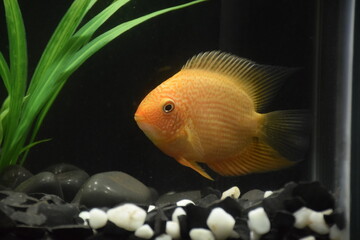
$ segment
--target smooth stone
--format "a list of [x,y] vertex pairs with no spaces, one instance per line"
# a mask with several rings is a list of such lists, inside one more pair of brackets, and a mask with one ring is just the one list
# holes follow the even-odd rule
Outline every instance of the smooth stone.
[[219,197],[217,195],[213,194],[210,194],[200,199],[196,205],[199,206],[204,207],[208,207],[214,204],[214,203],[219,201]]
[[218,199],[220,199],[222,194],[223,193],[219,190],[215,189],[211,187],[206,187],[202,189],[201,188],[200,194],[201,192],[201,197],[203,198],[207,196],[208,195],[212,194],[216,196],[217,196]]
[[136,230],[134,234],[137,237],[145,239],[149,239],[153,237],[154,233],[154,232],[151,227],[147,224],[143,225]]
[[56,178],[54,174],[50,172],[42,172],[35,175],[23,182],[15,188],[15,191],[27,193],[40,193],[53,194],[63,198],[63,195],[61,187],[59,182]]
[[191,229],[189,233],[191,240],[215,240],[215,238],[213,234],[210,230],[202,228],[193,228],[195,229]]
[[82,170],[77,167],[71,164],[63,163],[58,163],[60,164],[55,164],[50,166],[43,171],[46,171],[51,172],[55,174],[56,175],[67,172],[77,170]]
[[179,201],[185,199],[191,200],[191,201],[195,202],[201,199],[201,192],[199,191],[186,191],[188,192],[183,192],[175,193],[173,192],[165,194],[159,197],[155,204],[158,206],[162,206],[170,204],[175,204]]
[[71,202],[81,187],[86,181],[89,177],[89,176],[85,171],[81,170],[72,170],[70,171],[62,172],[57,174],[56,177],[59,182],[61,186],[65,202]]
[[248,221],[249,228],[257,234],[261,235],[265,234],[270,231],[270,229],[271,225],[268,217],[264,209],[265,208],[259,207],[249,212],[248,217],[249,220]]
[[72,202],[87,206],[88,208],[101,207],[113,207],[122,203],[126,203],[149,204],[154,201],[154,194],[150,189],[138,180],[123,172],[113,171],[115,172],[105,172],[94,175],[87,180],[76,195]]
[[112,222],[117,226],[126,230],[130,231],[134,231],[138,228],[144,224],[146,217],[147,214],[145,210],[135,205],[135,204],[128,203],[108,210],[107,213],[108,220]]
[[264,196],[264,191],[262,191],[258,189],[255,189],[251,190],[247,192],[241,196],[241,199],[245,199],[250,201],[253,202],[259,201],[263,200]]
[[208,227],[212,231],[216,238],[216,239],[220,240],[228,238],[231,235],[235,225],[235,219],[228,213],[221,208],[217,207],[219,208],[214,208],[210,213],[206,222]]
[[106,212],[102,210],[97,208],[94,208],[90,210],[89,215],[89,223],[90,227],[94,229],[98,229],[104,227],[106,224],[108,220]]
[[19,165],[10,165],[3,169],[3,170],[0,174],[0,184],[8,188],[13,189],[15,188],[21,183],[33,176],[33,174],[29,171],[23,167]]

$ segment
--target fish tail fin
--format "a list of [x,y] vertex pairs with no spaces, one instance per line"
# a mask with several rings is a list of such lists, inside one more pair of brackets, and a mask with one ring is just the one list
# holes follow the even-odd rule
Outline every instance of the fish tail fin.
[[299,111],[292,110],[288,111],[277,111],[262,115],[260,131],[259,136],[253,138],[251,142],[240,152],[220,161],[207,162],[209,167],[216,172],[224,176],[235,176],[258,172],[264,172],[277,170],[294,165],[296,161],[302,159],[307,148],[309,142],[307,137],[305,131],[309,122],[308,113],[304,111]]
[[303,159],[306,152],[309,146],[309,138],[310,120],[310,116],[309,111],[305,110],[283,110],[281,111],[276,111],[264,114],[263,123],[260,130],[260,138],[264,140],[267,144],[277,151],[278,151],[280,155],[291,161],[298,161]]

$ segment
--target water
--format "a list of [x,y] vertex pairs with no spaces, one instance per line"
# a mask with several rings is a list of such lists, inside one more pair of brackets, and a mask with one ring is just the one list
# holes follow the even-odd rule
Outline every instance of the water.
[[[275,1],[258,0],[254,1],[225,0],[207,2],[182,10],[169,13],[146,22],[122,35],[92,57],[70,78],[48,114],[38,135],[38,139],[53,138],[50,142],[44,143],[34,148],[30,153],[25,166],[35,172],[53,163],[66,162],[79,166],[92,174],[104,171],[118,170],[126,172],[160,192],[190,190],[210,186],[223,190],[237,184],[243,192],[257,187],[264,190],[280,188],[285,182],[317,179],[324,180],[324,184],[331,189],[336,189],[341,181],[334,178],[335,165],[335,159],[325,160],[333,157],[337,143],[333,141],[334,135],[330,133],[334,130],[337,123],[333,105],[337,98],[333,95],[337,80],[325,81],[324,77],[339,73],[326,59],[337,59],[337,42],[332,37],[338,36],[336,28],[342,16],[333,20],[331,27],[324,23],[331,18],[338,6],[318,1],[287,0]],[[151,143],[137,126],[133,118],[133,114],[143,97],[152,89],[179,70],[186,60],[197,53],[217,49],[227,51],[263,64],[298,67],[299,71],[292,75],[284,85],[268,110],[291,109],[308,109],[314,113],[314,127],[313,144],[305,160],[294,167],[280,171],[239,177],[226,178],[214,175],[215,181],[211,182],[166,156]],[[50,35],[68,6],[61,1],[32,1],[19,1],[22,9],[27,31],[30,67],[32,71]],[[106,29],[122,21],[162,8],[184,2],[179,0],[150,2],[137,0],[130,3],[117,13],[102,30]],[[1,23],[1,49],[6,46],[4,24]],[[341,174],[335,176],[342,178]]]

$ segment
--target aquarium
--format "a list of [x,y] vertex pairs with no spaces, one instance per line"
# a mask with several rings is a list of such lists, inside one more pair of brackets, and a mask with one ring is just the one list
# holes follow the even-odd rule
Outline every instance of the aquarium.
[[[229,0],[187,1],[183,0],[79,1],[32,1],[18,0],[25,28],[19,44],[9,36],[6,19],[11,17],[10,10],[5,11],[4,4],[9,4],[14,15],[16,4],[3,0],[0,7],[0,42],[2,78],[6,76],[4,61],[11,71],[9,79],[25,79],[28,83],[23,90],[24,97],[16,104],[6,100],[11,83],[3,83],[0,88],[0,100],[4,103],[0,113],[1,127],[1,154],[15,159],[8,164],[1,163],[0,186],[0,216],[9,219],[8,223],[0,226],[0,231],[10,237],[40,239],[44,238],[109,239],[115,237],[122,239],[314,239],[358,239],[359,209],[358,171],[359,123],[358,108],[359,72],[355,66],[359,63],[358,34],[355,1],[310,1]],[[185,157],[174,158],[189,149],[177,144],[169,150],[169,144],[154,138],[148,127],[139,123],[139,116],[146,97],[149,93],[175,74],[194,56],[198,56],[181,71],[192,70],[201,65],[212,70],[216,68],[222,77],[246,76],[241,69],[256,77],[248,83],[241,82],[242,90],[257,104],[257,114],[290,110],[296,111],[289,122],[274,119],[274,128],[296,130],[278,132],[272,145],[249,152],[252,170],[246,171],[234,170],[239,165],[212,165],[210,153],[200,166]],[[217,144],[219,149],[228,149],[230,144],[220,139],[229,139],[228,128],[207,136],[218,122],[229,122],[246,104],[246,98],[232,103],[233,85],[218,85],[218,77],[213,88],[204,81],[205,88],[187,89],[182,93],[200,93],[198,98],[179,97],[180,85],[175,83],[169,86],[183,102],[187,101],[195,115],[215,107],[198,100],[213,90],[211,101],[222,110],[206,116],[207,124],[186,127],[186,143],[191,142],[191,157],[205,150],[195,143],[203,137],[190,134],[195,131],[204,133],[209,144]],[[5,122],[8,117],[6,109],[26,109],[18,116],[31,116],[36,110],[24,107],[41,100],[33,96],[40,93],[49,96],[29,127],[30,134],[24,137],[17,151],[6,153],[15,145],[7,144],[9,132],[22,130],[21,124]],[[64,48],[47,56],[49,64],[39,69],[38,64],[53,33],[73,2],[79,3],[78,12],[84,15],[82,21],[75,17],[66,22],[70,27],[78,21],[79,26],[71,31],[58,35],[53,44]],[[299,145],[296,164],[286,167],[284,162],[264,167],[258,166],[264,157],[253,156],[283,145],[286,149],[266,156],[293,156],[290,146],[294,142]],[[37,86],[40,90],[25,94],[33,77],[37,73],[45,82]],[[145,218],[138,223],[123,225],[126,213]],[[166,112],[182,110],[172,100],[162,109]],[[263,144],[261,135],[247,138],[257,144]],[[313,219],[300,225],[302,213]],[[27,65],[18,61],[26,70],[13,62],[28,58]],[[21,26],[14,24],[11,32],[21,31]],[[117,5],[118,9],[110,14],[110,4]],[[94,20],[97,30],[85,24]],[[252,220],[265,215],[257,224]],[[124,22],[124,31],[116,26]],[[100,219],[95,221],[89,217],[95,215]],[[192,73],[201,78],[203,72]],[[265,124],[261,130],[272,129]],[[27,54],[21,55],[21,50],[27,49]],[[159,129],[167,122],[159,122]],[[46,82],[58,77],[52,84]],[[227,90],[218,92],[220,86]],[[318,221],[321,226],[311,224]],[[298,211],[306,207],[305,212]]]

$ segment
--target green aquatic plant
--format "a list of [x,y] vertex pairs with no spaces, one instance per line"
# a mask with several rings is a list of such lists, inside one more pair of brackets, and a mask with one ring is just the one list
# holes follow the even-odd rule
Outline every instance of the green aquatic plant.
[[131,0],[115,0],[99,13],[84,24],[84,17],[95,4],[97,0],[74,0],[55,30],[42,55],[32,76],[28,79],[28,65],[26,35],[21,12],[17,0],[3,0],[7,26],[9,47],[8,62],[1,51],[0,54],[0,78],[2,79],[8,95],[6,96],[0,110],[0,170],[11,164],[23,164],[30,148],[39,143],[48,140],[34,141],[46,114],[69,77],[77,69],[91,56],[117,37],[141,23],[159,15],[205,1],[206,0],[197,0],[173,7],[163,9],[120,24],[94,38],[94,33],[117,11]]

